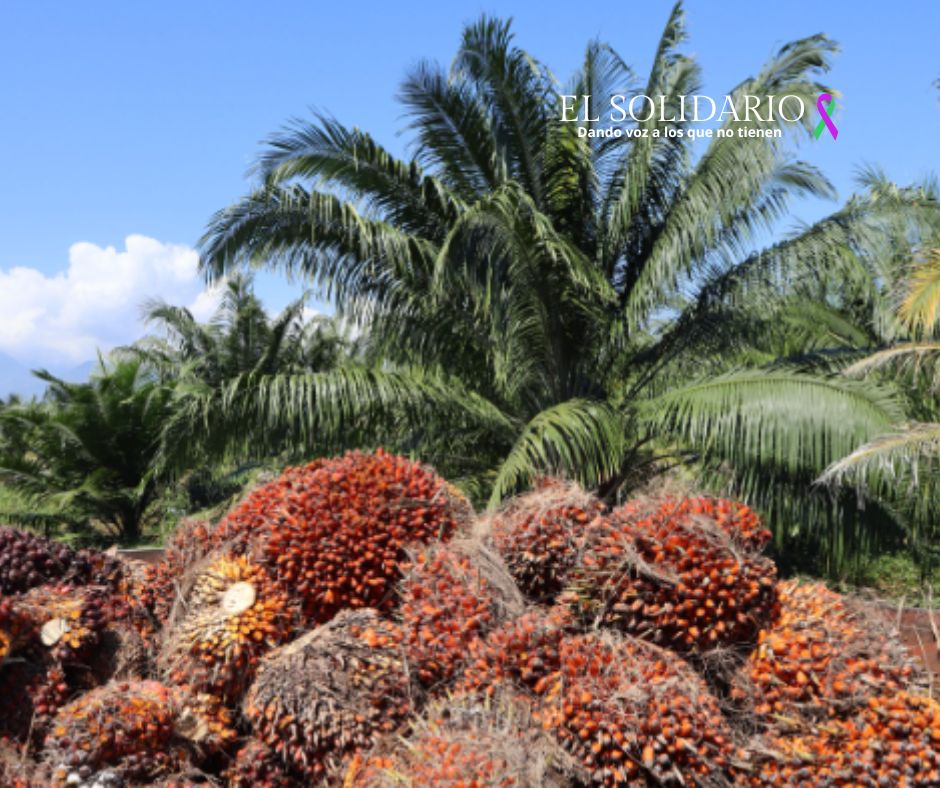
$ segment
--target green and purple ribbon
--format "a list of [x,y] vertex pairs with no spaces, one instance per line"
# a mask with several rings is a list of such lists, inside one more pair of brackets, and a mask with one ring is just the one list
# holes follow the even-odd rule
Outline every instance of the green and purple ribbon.
[[814,138],[818,140],[822,133],[824,128],[827,128],[834,139],[838,138],[838,129],[832,120],[830,114],[833,110],[835,106],[835,100],[829,93],[822,93],[817,100],[817,107],[821,118],[814,131]]

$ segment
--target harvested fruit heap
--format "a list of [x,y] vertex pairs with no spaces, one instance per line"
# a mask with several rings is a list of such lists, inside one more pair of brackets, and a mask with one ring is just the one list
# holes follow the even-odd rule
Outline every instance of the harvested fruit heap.
[[565,785],[940,785],[940,707],[924,695],[922,676],[878,614],[819,585],[776,581],[774,565],[759,554],[769,535],[749,507],[715,498],[641,499],[605,514],[597,500],[569,484],[552,480],[476,524],[463,497],[425,465],[380,452],[356,452],[293,469],[251,493],[216,525],[194,521],[180,525],[160,566],[145,571],[105,554],[60,548],[51,541],[0,531],[0,581],[15,591],[0,595],[0,784],[14,786],[153,784],[166,788],[210,784],[275,788],[315,785]]
[[498,556],[479,546],[468,542],[457,542],[427,549],[417,554],[400,587],[401,604],[399,614],[408,657],[423,685],[430,688],[453,677],[466,658],[471,644],[504,619],[522,613],[522,599],[511,578]]
[[257,677],[246,697],[243,711],[259,737],[304,784],[337,775],[346,756],[370,747],[378,735],[394,731],[413,709],[413,689],[402,650],[401,633],[395,625],[382,619],[376,611],[367,609],[341,613],[331,621],[268,655],[262,662]]
[[584,777],[575,761],[562,750],[557,741],[545,734],[537,720],[533,719],[530,705],[519,697],[503,692],[499,696],[482,700],[474,695],[459,695],[432,705],[413,726],[406,740],[387,739],[369,756],[354,759],[347,772],[344,784],[350,788],[376,788],[402,786],[402,775],[414,786],[441,786],[445,788],[485,788],[489,786],[515,786],[519,788],[556,788],[582,783]]
[[774,786],[784,784],[812,784],[897,786],[940,785],[940,704],[930,698],[901,691],[897,694],[871,697],[863,708],[844,722],[835,721],[818,727],[811,734],[771,739],[759,771],[750,781],[754,786]]
[[584,558],[572,575],[571,587],[564,595],[578,615],[587,621],[612,627],[688,655],[702,655],[717,649],[749,650],[762,627],[772,620],[776,612],[775,565],[752,550],[766,541],[758,528],[756,534],[748,508],[742,506],[727,515],[725,503],[703,500],[679,503],[667,500],[649,515],[639,506],[627,505],[594,522],[587,533]]
[[653,784],[658,785],[683,785],[700,780],[717,784],[731,776],[736,750],[718,704],[703,682],[680,657],[640,641],[609,635],[585,635],[563,639],[560,648],[560,669],[545,686],[543,719],[546,729],[555,732],[565,746],[583,764],[595,785]]
[[919,672],[896,636],[878,627],[877,616],[866,615],[845,602],[844,598],[818,583],[804,584],[782,581],[779,585],[780,615],[773,625],[761,631],[758,645],[736,678],[731,697],[752,704],[747,710],[765,724],[797,728],[816,719],[845,717],[875,694],[885,694],[916,686],[921,679]]
[[184,605],[179,608],[178,619],[170,624],[158,663],[167,679],[176,683],[186,683],[197,690],[210,692],[226,703],[236,703],[252,679],[259,659],[265,652],[287,640],[294,625],[295,615],[288,595],[273,584],[266,570],[244,556],[230,557],[220,556],[199,572]]
[[603,512],[603,506],[599,500],[573,484],[555,479],[541,481],[535,491],[511,500],[491,522],[491,539],[495,548],[504,559],[521,592],[529,599],[538,603],[551,603],[564,587],[570,572],[578,561],[587,524]]
[[177,711],[177,697],[172,689],[153,681],[114,683],[91,691],[59,710],[47,737],[41,758],[55,770],[56,780],[62,784],[71,779],[87,780],[104,767],[119,767],[123,778],[145,780],[178,770],[187,758],[186,748],[176,739],[174,727]]

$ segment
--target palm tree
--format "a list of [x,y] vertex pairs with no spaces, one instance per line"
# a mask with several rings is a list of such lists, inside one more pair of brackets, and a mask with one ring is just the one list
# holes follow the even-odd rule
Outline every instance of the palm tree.
[[[200,323],[188,309],[153,300],[144,306],[144,318],[157,332],[120,351],[145,362],[161,379],[174,382],[172,415],[165,427],[155,470],[162,476],[168,469],[190,472],[199,465],[200,478],[218,472],[216,461],[223,453],[212,448],[224,438],[224,426],[212,427],[224,407],[225,385],[241,377],[296,375],[333,369],[359,354],[358,343],[331,317],[306,314],[306,294],[288,305],[278,316],[271,318],[255,294],[251,277],[236,273],[226,279],[218,308],[207,323]],[[243,461],[265,459],[278,454],[279,433],[275,427],[264,441],[239,457],[242,462],[235,475],[248,467]],[[201,443],[191,440],[188,420],[197,409],[206,415],[202,431],[210,439]]]
[[206,324],[198,322],[189,309],[151,300],[144,307],[144,320],[157,329],[157,334],[146,337],[123,351],[142,358],[171,378],[191,378],[218,390],[228,381],[242,374],[267,374],[299,372],[331,368],[356,351],[356,343],[348,338],[332,318],[321,315],[306,316],[306,295],[289,304],[277,317],[271,318],[254,292],[251,276],[236,274],[226,279],[218,308]]
[[[274,429],[301,451],[312,436],[339,444],[384,442],[420,455],[492,505],[546,471],[566,473],[612,498],[679,462],[767,508],[783,537],[810,514],[837,529],[856,511],[848,494],[834,504],[807,486],[824,467],[897,422],[903,413],[894,396],[878,386],[812,370],[754,345],[755,329],[786,300],[801,299],[800,286],[854,271],[853,256],[901,214],[935,209],[935,201],[920,190],[871,188],[819,222],[765,248],[759,247],[799,195],[832,196],[833,188],[815,168],[790,156],[782,140],[736,133],[779,129],[785,138],[808,133],[813,122],[728,118],[700,156],[678,111],[679,97],[696,93],[700,75],[696,62],[680,51],[686,33],[680,4],[670,16],[644,83],[609,46],[591,41],[578,72],[563,90],[545,66],[514,44],[510,23],[485,17],[467,27],[450,71],[424,61],[406,77],[399,96],[411,120],[413,156],[398,160],[366,133],[323,115],[294,123],[270,140],[257,165],[259,188],[213,217],[202,242],[203,265],[210,280],[252,264],[299,275],[332,300],[341,318],[368,328],[368,365],[304,374],[247,374],[230,381],[222,401],[191,411],[181,423],[191,433],[211,415],[224,418],[229,450],[257,443]],[[744,95],[765,97],[792,94],[813,106],[836,45],[818,34],[786,45],[758,72],[730,92],[742,118]],[[634,125],[639,136],[599,138],[578,133],[607,128],[609,120],[561,123],[559,96],[664,95],[665,114]]]
[[168,415],[173,388],[149,374],[140,360],[122,360],[109,364],[101,359],[99,368],[86,383],[68,383],[42,370],[35,374],[49,385],[44,401],[9,405],[0,414],[0,483],[12,489],[31,510],[0,512],[0,519],[33,526],[64,525],[72,529],[132,543],[139,540],[152,506],[160,492],[160,485],[151,472],[163,424]]
[[876,352],[868,354],[845,369],[844,374],[856,377],[890,378],[902,385],[908,397],[907,421],[897,428],[877,436],[827,468],[819,481],[834,486],[854,486],[864,495],[887,502],[898,514],[905,526],[909,549],[925,576],[940,563],[937,510],[940,506],[940,248],[927,248],[902,265],[896,291],[901,293],[892,335]]

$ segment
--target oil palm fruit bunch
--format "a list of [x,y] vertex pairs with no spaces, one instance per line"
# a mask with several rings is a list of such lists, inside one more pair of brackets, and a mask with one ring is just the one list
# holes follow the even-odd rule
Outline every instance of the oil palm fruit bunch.
[[560,667],[560,644],[566,633],[568,622],[563,608],[546,611],[538,609],[529,610],[521,616],[510,619],[487,634],[469,644],[467,662],[458,682],[457,691],[492,694],[505,686],[515,686],[536,693],[544,692],[549,679],[555,676]]
[[255,681],[247,694],[242,708],[256,735],[305,786],[335,777],[342,770],[344,758],[371,747],[377,737],[394,730],[413,710],[414,691],[402,650],[402,639],[399,627],[382,619],[375,610],[344,611],[329,622],[267,655],[262,661]]
[[641,506],[627,505],[594,522],[587,533],[582,561],[572,573],[572,581],[564,596],[583,621],[611,627],[694,657],[720,650],[749,651],[762,627],[772,620],[776,612],[775,565],[751,549],[756,539],[750,527],[739,536],[734,518],[721,520],[699,515],[686,503],[666,500],[650,514]]
[[109,598],[106,592],[96,587],[78,588],[59,585],[37,587],[20,597],[16,603],[19,610],[33,622],[33,630],[38,636],[39,643],[33,642],[27,647],[36,649],[40,644],[51,659],[60,664],[84,663],[90,658],[109,620],[108,607]]
[[21,659],[17,659],[0,667],[0,734],[18,742],[30,744],[41,738],[56,711],[64,705],[74,693],[62,667]]
[[136,585],[137,595],[143,604],[162,625],[167,622],[176,601],[180,580],[186,575],[187,570],[212,550],[214,526],[207,521],[196,519],[184,519],[177,525],[168,541],[162,558],[157,564],[146,564]]
[[470,645],[504,620],[523,612],[523,603],[515,584],[498,555],[477,544],[467,541],[456,541],[449,544],[435,545],[417,552],[401,583],[399,617],[409,658],[421,683],[429,688],[452,679],[467,658]]
[[885,627],[878,627],[878,616],[868,614],[822,584],[788,581],[778,584],[780,611],[777,621],[760,632],[758,645],[736,676],[731,696],[765,724],[778,728],[789,723],[798,728],[808,721],[847,715],[874,695],[916,688],[922,681],[921,674],[896,636]]
[[[306,622],[323,624],[341,610],[369,607],[387,612],[394,604],[393,589],[409,546],[450,537],[461,523],[468,521],[472,512],[468,503],[431,469],[410,460],[380,451],[373,453],[351,452],[337,459],[316,463],[309,469],[274,481],[278,495],[265,495],[259,550],[278,581],[300,597]],[[239,517],[248,516],[240,509]]]
[[523,594],[534,603],[551,604],[564,587],[571,570],[577,563],[588,524],[604,510],[601,502],[575,484],[555,479],[548,479],[540,482],[533,492],[514,498],[492,519],[490,537],[495,548],[502,557]]
[[743,503],[727,499],[708,497],[687,497],[674,500],[665,500],[662,506],[675,517],[686,516],[693,516],[703,522],[711,522],[729,536],[737,544],[753,552],[760,552],[766,547],[772,535],[769,529],[765,528],[758,514],[752,509]]
[[625,639],[612,633],[573,636],[560,642],[560,670],[544,685],[542,717],[545,728],[553,732],[586,769],[593,784],[605,786],[715,784],[730,779],[737,752],[718,703],[699,676],[677,655],[635,639]]
[[288,774],[280,760],[268,746],[259,740],[251,738],[237,750],[234,758],[225,773],[228,788],[293,788],[298,782]]
[[124,780],[151,780],[178,771],[187,760],[188,754],[186,747],[176,735],[174,727],[178,711],[176,693],[171,688],[154,681],[114,682],[86,693],[59,710],[46,737],[41,759],[54,770],[57,785],[90,780],[97,773],[108,768],[116,770]]
[[260,657],[269,650],[285,641],[291,633],[297,616],[289,596],[273,583],[267,571],[244,556],[222,556],[216,557],[197,574],[186,600],[168,626],[158,664],[166,679],[175,683],[186,683],[200,691],[212,693],[225,703],[236,703],[252,679]]
[[0,596],[0,667],[8,656],[14,653],[18,647],[32,639],[35,633],[35,626],[33,621],[20,606],[15,598]]
[[519,788],[557,788],[585,783],[577,763],[545,732],[533,716],[528,703],[511,692],[501,691],[496,696],[483,698],[473,694],[455,696],[433,704],[411,726],[407,738],[388,737],[368,756],[355,759],[346,773],[345,785],[349,788],[393,788],[404,785],[450,788],[486,788],[490,786],[515,786]]
[[40,585],[63,578],[71,567],[76,555],[75,551],[61,543],[10,527],[0,527],[0,593],[5,594],[21,593]]
[[872,696],[858,712],[845,721],[833,720],[819,724],[809,734],[789,735],[774,739],[761,749],[762,761],[750,784],[758,786],[797,785],[821,785],[926,786],[940,784],[940,704],[931,698],[902,691],[888,695]]

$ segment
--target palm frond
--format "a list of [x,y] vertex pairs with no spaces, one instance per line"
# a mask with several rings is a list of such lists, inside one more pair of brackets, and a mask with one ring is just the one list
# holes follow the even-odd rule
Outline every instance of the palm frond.
[[507,495],[522,489],[540,474],[560,474],[577,480],[586,486],[595,486],[618,470],[625,451],[626,428],[622,417],[605,402],[576,399],[557,404],[537,414],[521,431],[518,438],[499,468],[488,503],[494,507]]

